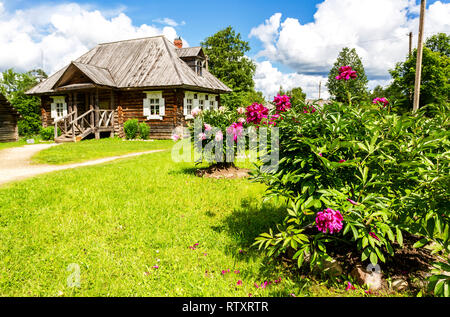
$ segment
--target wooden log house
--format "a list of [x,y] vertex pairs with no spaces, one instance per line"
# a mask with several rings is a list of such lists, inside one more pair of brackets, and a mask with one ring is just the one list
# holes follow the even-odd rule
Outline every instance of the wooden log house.
[[18,112],[16,111],[2,94],[0,94],[0,142],[13,142],[18,141],[19,138],[17,122],[20,116]]
[[130,119],[137,119],[150,125],[150,138],[161,139],[170,138],[175,128],[186,125],[187,121],[192,119],[191,110],[197,107],[203,109],[218,108],[220,104],[220,94],[232,92],[229,88],[208,71],[207,58],[201,47],[183,48],[181,38],[176,39],[173,44],[163,36],[129,40],[100,44],[28,91],[27,94],[39,96],[41,100],[42,123],[44,127],[53,125],[63,132],[58,138],[55,131],[56,142],[77,141],[91,135],[99,138],[104,135],[124,137],[123,123]]

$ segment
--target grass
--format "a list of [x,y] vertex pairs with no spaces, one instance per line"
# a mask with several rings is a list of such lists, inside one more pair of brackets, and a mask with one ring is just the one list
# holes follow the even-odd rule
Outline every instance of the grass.
[[[267,289],[256,291],[253,283],[276,278],[283,273],[280,267],[267,266],[266,259],[249,247],[256,235],[283,216],[278,210],[260,203],[264,187],[245,180],[222,180],[202,179],[193,175],[191,163],[174,164],[168,152],[161,152],[98,166],[54,173],[11,184],[0,189],[0,296],[247,296],[249,292],[258,295],[286,295],[295,291],[297,283],[287,281]],[[68,287],[67,280],[73,272],[66,270],[73,263],[80,267],[81,287]],[[198,242],[196,251],[188,248]],[[238,280],[244,281],[242,286],[235,286]],[[221,270],[232,270],[223,276]],[[241,248],[245,253],[238,253]]]
[[0,143],[0,150],[6,149],[9,148],[18,147],[26,145],[26,140],[22,139],[16,142],[10,142]]
[[[261,202],[265,187],[245,179],[205,179],[194,176],[194,163],[173,163],[169,150],[94,166],[57,172],[10,184],[0,188],[0,296],[203,296],[226,297],[267,296],[331,296],[352,295],[341,290],[330,291],[321,284],[290,271],[280,263],[269,259],[252,246],[256,236],[272,227],[286,216],[283,206]],[[101,148],[107,148],[103,155],[125,150],[146,150],[142,147],[160,148],[171,143],[159,142],[142,144],[112,140],[99,140],[57,146],[58,150],[67,154],[70,160],[98,157]],[[264,289],[255,288],[254,284],[277,280],[281,276],[281,283],[273,284]],[[80,287],[72,287],[69,283],[79,271]],[[62,162],[58,153],[52,160]],[[54,151],[45,155],[50,159]],[[222,275],[223,269],[231,272]],[[240,279],[243,285],[236,285]]]
[[46,164],[63,164],[74,163],[97,159],[111,156],[115,156],[127,154],[135,152],[140,152],[161,149],[167,149],[171,147],[174,141],[169,140],[156,140],[151,142],[143,141],[124,141],[118,138],[104,138],[106,139],[95,140],[95,139],[82,141],[77,143],[67,143],[47,149],[36,154],[32,159],[35,163]]

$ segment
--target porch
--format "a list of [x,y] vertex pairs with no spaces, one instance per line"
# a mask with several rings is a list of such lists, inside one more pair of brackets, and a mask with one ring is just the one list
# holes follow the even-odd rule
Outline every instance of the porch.
[[[115,95],[113,89],[103,89],[99,88],[91,89],[85,86],[92,86],[88,84],[83,87],[80,85],[73,85],[62,87],[57,91],[65,91],[70,90],[64,95],[67,103],[67,114],[54,120],[55,134],[55,142],[59,143],[64,142],[76,142],[92,135],[98,140],[105,132],[110,137],[114,137],[115,131],[115,111],[114,100]],[[58,137],[58,128],[61,133]],[[74,87],[77,91],[71,91]]]

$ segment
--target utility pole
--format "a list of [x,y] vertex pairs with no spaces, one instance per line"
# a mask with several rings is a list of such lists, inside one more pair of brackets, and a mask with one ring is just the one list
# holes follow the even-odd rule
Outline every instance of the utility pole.
[[415,81],[414,94],[413,109],[413,113],[417,112],[419,108],[420,94],[420,90],[421,72],[422,64],[423,42],[423,34],[425,14],[426,4],[426,0],[421,0],[419,28],[418,42],[417,53],[416,74]]
[[412,44],[413,34],[411,31],[409,34],[409,57],[411,56],[412,52]]
[[321,81],[319,81],[319,93],[318,98],[320,101],[321,97]]

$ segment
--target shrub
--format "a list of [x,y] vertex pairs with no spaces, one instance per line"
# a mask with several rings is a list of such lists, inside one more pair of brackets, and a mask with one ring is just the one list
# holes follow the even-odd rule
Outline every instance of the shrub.
[[[54,138],[54,127],[53,127],[49,126],[51,127],[41,128],[40,133],[40,135],[42,139],[47,141],[49,140],[53,140]],[[59,128],[58,129],[58,136],[61,135],[61,132]]]
[[137,119],[129,119],[131,120],[127,120],[124,124],[124,132],[126,136],[127,139],[135,139],[138,133],[139,129],[139,124]]
[[[278,171],[274,173],[256,172],[254,179],[267,185],[267,197],[287,198],[290,204],[286,220],[277,226],[278,232],[270,231],[259,236],[254,244],[267,249],[269,256],[286,252],[288,248],[294,249],[293,257],[301,267],[305,258],[309,258],[311,268],[330,259],[326,246],[343,243],[359,250],[362,261],[369,261],[374,264],[386,261],[386,256],[394,256],[394,248],[402,247],[404,234],[409,233],[422,238],[414,247],[420,247],[432,242],[436,246],[434,252],[449,251],[449,212],[450,198],[448,187],[450,183],[449,134],[449,104],[437,109],[422,109],[417,116],[392,114],[385,108],[374,105],[349,107],[340,103],[333,103],[313,111],[306,111],[307,107],[303,104],[295,105],[283,114],[283,118],[277,121],[280,132],[280,158]],[[434,112],[432,119],[424,115],[425,111]],[[333,219],[327,215],[337,215]],[[336,230],[324,230],[328,227]]]
[[147,140],[149,137],[150,131],[150,127],[144,122],[139,124],[139,134],[141,139]]

